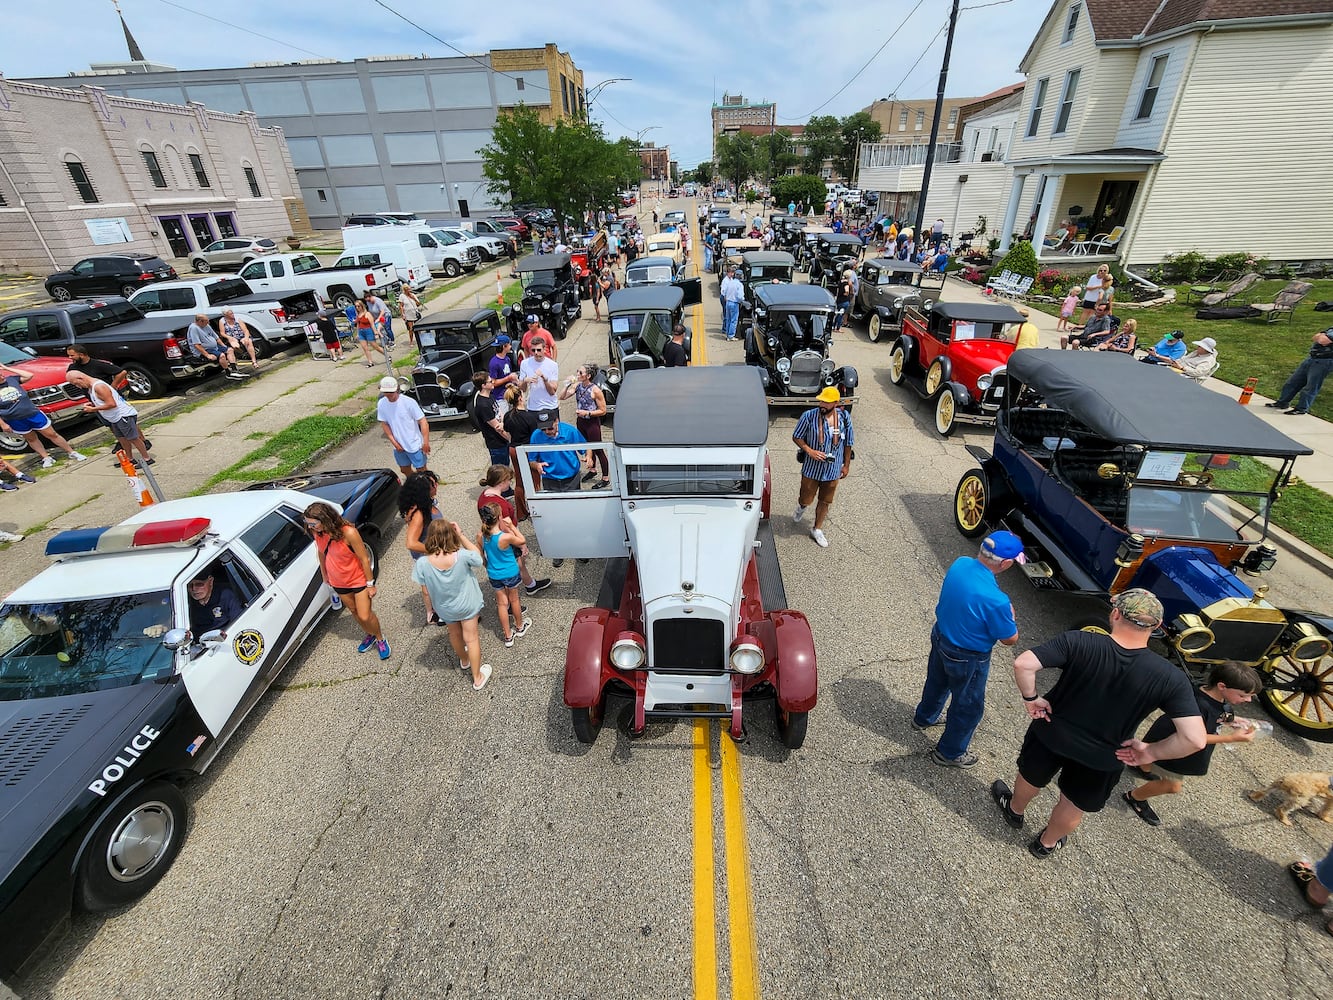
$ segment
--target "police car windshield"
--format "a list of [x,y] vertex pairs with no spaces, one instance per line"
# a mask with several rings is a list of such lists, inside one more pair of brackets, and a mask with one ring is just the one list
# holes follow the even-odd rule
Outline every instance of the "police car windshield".
[[160,641],[171,625],[170,597],[166,591],[117,597],[30,604],[8,603],[0,606],[0,702],[54,697],[132,685],[169,673],[174,669],[172,654]]

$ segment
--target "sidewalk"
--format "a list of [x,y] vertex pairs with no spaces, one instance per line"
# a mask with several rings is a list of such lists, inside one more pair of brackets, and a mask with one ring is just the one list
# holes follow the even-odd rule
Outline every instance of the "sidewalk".
[[[153,443],[154,473],[167,499],[183,497],[202,487],[214,474],[236,462],[261,445],[262,439],[283,429],[300,418],[321,412],[355,414],[374,404],[377,381],[386,373],[383,364],[368,369],[353,345],[342,365],[298,353],[270,360],[255,376],[242,382],[220,381],[198,394],[176,396],[138,407],[145,422],[167,416],[146,428]],[[71,439],[72,444],[89,455],[88,461],[76,464],[60,458],[55,470],[41,475],[38,482],[4,494],[0,501],[0,528],[30,536],[5,552],[9,579],[25,578],[18,564],[30,556],[39,559],[47,536],[68,528],[120,522],[138,509],[123,472],[110,456],[111,435],[99,427]],[[487,271],[429,304],[426,315],[471,304],[479,294],[483,305],[494,296],[494,275]],[[401,320],[396,321],[400,358],[407,350]],[[33,467],[35,458],[21,464]]]

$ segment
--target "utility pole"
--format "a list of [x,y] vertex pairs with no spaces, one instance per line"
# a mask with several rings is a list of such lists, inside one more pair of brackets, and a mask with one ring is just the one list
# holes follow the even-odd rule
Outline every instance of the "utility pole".
[[960,0],[953,0],[942,65],[939,77],[937,94],[927,155],[924,166],[922,183],[915,220],[916,240],[920,242],[923,230],[926,202],[932,173],[942,114],[952,46],[959,12]]

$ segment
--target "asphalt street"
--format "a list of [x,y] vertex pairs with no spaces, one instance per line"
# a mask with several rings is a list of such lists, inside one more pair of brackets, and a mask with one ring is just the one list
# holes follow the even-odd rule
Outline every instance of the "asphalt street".
[[[577,744],[560,697],[565,638],[575,609],[596,601],[600,565],[535,563],[556,585],[529,602],[534,628],[511,649],[502,647],[492,606],[482,617],[483,656],[496,670],[486,691],[474,694],[441,629],[427,627],[400,532],[383,558],[377,606],[394,651],[387,663],[357,654],[350,617],[328,619],[202,780],[189,787],[193,829],[171,872],[147,898],[111,918],[79,917],[15,988],[22,998],[421,997],[503,998],[876,997],[1319,998],[1333,996],[1333,941],[1297,897],[1283,866],[1327,851],[1333,828],[1304,813],[1288,829],[1242,794],[1290,770],[1328,770],[1331,748],[1282,733],[1214,756],[1212,773],[1158,806],[1164,825],[1152,830],[1115,799],[1055,856],[1038,862],[1024,849],[1055,797],[1038,797],[1022,833],[1004,826],[987,792],[996,777],[1010,781],[1026,721],[1004,647],[994,653],[986,716],[972,745],[982,762],[969,772],[937,767],[928,757],[929,741],[907,724],[920,689],[938,584],[951,561],[974,550],[952,527],[952,489],[989,433],[972,427],[940,440],[928,404],[888,381],[888,343],[870,344],[860,325],[835,337],[833,357],[860,369],[856,459],[825,527],[831,546],[821,550],[790,519],[799,480],[790,439],[797,411],[770,415],[774,526],[789,600],[815,628],[821,691],[803,750],[783,750],[765,705],[747,712],[748,739],[735,749],[715,725],[653,723],[642,740],[627,738],[620,701],[593,747]],[[471,530],[485,448],[460,427],[433,436],[442,510]],[[1021,651],[1100,610],[1083,602],[1039,593],[1014,572],[1001,577],[1018,613]],[[1333,608],[1333,581],[1300,561],[1286,559],[1268,578],[1276,605]],[[701,333],[708,364],[743,363],[741,346],[722,343],[714,277],[705,278]],[[605,361],[607,326],[579,321],[559,350],[562,376],[584,360]],[[323,459],[321,468],[389,465],[389,447],[375,430]]]

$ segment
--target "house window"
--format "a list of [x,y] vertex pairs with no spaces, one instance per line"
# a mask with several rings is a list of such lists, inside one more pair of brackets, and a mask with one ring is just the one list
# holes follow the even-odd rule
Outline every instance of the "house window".
[[210,188],[211,184],[207,174],[200,154],[194,153],[187,153],[188,159],[196,180],[201,188]]
[[1154,57],[1152,61],[1135,119],[1140,120],[1147,119],[1151,117],[1160,88],[1169,56],[1165,54]]
[[153,185],[155,188],[164,189],[168,186],[155,152],[144,150],[141,154]]
[[317,194],[318,200],[322,203],[327,202],[327,197],[325,189],[317,189]]
[[957,126],[958,113],[958,109],[955,108],[950,111],[946,127],[949,129],[953,129]]
[[6,199],[5,199],[3,191],[0,191],[0,207],[3,207],[7,205]]
[[909,115],[909,111],[907,109],[903,109],[900,114],[898,128],[899,132],[906,129]]
[[522,77],[515,78],[516,88],[517,91],[524,91],[525,87],[525,83]]
[[1068,13],[1067,19],[1062,38],[1062,44],[1070,43],[1073,39],[1077,26],[1082,3],[1075,3],[1070,6]]
[[97,203],[99,199],[82,163],[76,160],[69,160],[65,165],[78,194],[84,203]]
[[254,169],[248,166],[244,166],[243,172],[253,198],[259,198],[263,196],[260,189]]
[[1026,137],[1034,137],[1038,130],[1049,83],[1049,78],[1042,78],[1037,81],[1033,104],[1026,133]]
[[923,111],[917,111],[915,118],[914,129],[918,131],[922,130],[924,122],[925,112]]
[[1052,133],[1054,135],[1063,133],[1067,130],[1081,72],[1078,68],[1067,72],[1060,106]]

